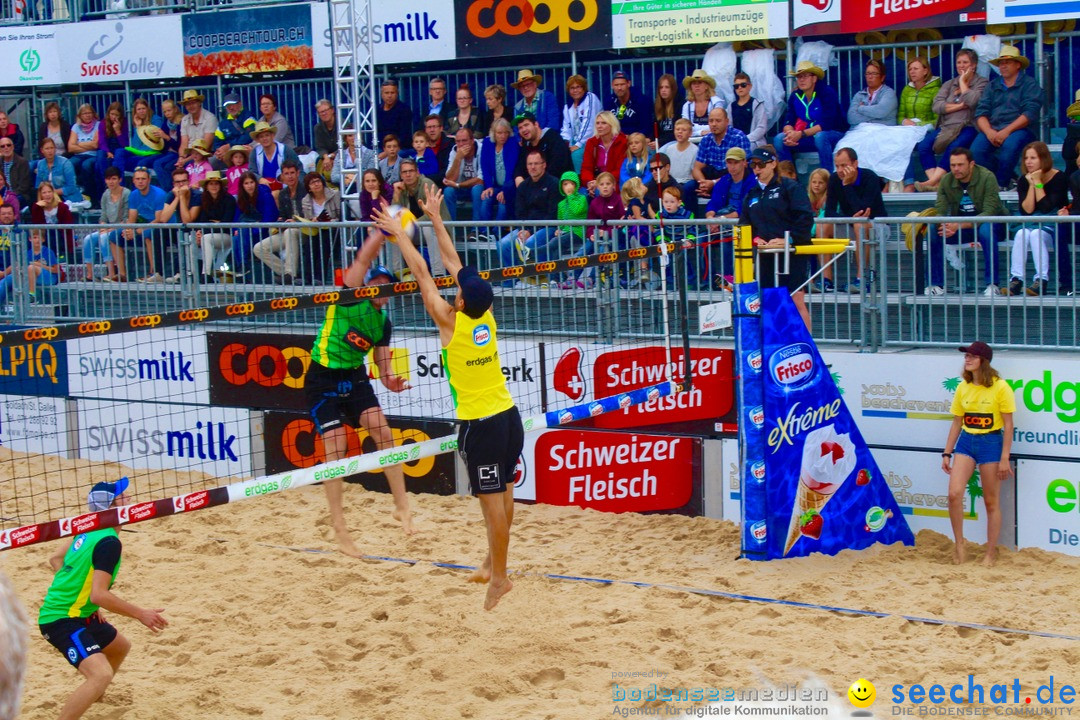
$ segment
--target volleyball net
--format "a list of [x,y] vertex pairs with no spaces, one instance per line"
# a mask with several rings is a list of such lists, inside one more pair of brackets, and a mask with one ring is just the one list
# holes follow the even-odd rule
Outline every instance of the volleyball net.
[[[373,489],[385,489],[384,468],[401,463],[409,489],[446,494],[455,492],[453,405],[443,371],[438,334],[423,308],[416,282],[400,282],[114,319],[17,329],[0,333],[0,353],[24,365],[29,381],[0,388],[0,476],[0,550],[20,547],[97,528],[131,523],[279,492],[335,478],[356,480]],[[689,387],[691,376],[684,273],[677,248],[669,244],[485,271],[494,288],[501,368],[529,433],[560,426],[606,427],[606,418],[651,411]],[[384,303],[393,328],[388,345],[379,345],[368,355],[366,370],[393,432],[395,447],[381,451],[363,428],[350,434],[348,457],[328,463],[312,417],[305,381],[325,308],[363,302]],[[128,506],[88,514],[85,494],[93,483],[131,477]],[[595,281],[590,288],[559,289],[558,278],[591,270]],[[628,289],[619,280],[644,271],[657,278],[659,287]],[[383,384],[385,374],[404,378],[409,388],[396,393]],[[503,317],[545,318],[519,331]],[[452,277],[436,279],[448,302],[456,292]],[[511,281],[520,284],[515,291],[501,289]]]

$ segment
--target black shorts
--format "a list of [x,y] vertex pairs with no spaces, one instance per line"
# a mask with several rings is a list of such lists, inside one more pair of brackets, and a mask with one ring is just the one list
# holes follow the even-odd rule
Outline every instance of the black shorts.
[[462,421],[458,436],[458,449],[468,469],[471,491],[475,494],[487,494],[504,492],[508,486],[512,486],[515,466],[523,448],[524,432],[519,412],[516,406],[484,419]]
[[314,420],[317,432],[323,434],[344,424],[354,428],[361,427],[360,418],[363,411],[380,406],[364,367],[344,369],[331,369],[312,361],[305,378],[305,389],[312,407],[310,414]]
[[87,618],[65,618],[48,623],[39,625],[40,632],[68,661],[76,669],[85,658],[103,651],[117,637],[118,631],[110,624],[100,619],[97,612]]

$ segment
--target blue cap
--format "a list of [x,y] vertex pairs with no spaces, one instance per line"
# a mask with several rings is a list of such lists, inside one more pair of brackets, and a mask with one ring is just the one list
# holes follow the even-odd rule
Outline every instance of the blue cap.
[[397,278],[393,272],[383,265],[376,264],[370,267],[365,276],[364,280],[365,284],[370,283],[375,278],[379,276],[385,276],[392,282],[397,282]]
[[768,150],[762,147],[757,147],[749,154],[749,161],[757,160],[766,163],[776,160],[776,157]]
[[478,318],[489,309],[493,301],[494,295],[490,283],[481,277],[474,266],[463,266],[457,273],[457,282],[462,295],[465,314],[473,318]]
[[109,509],[116,497],[124,493],[129,486],[129,478],[125,476],[113,483],[101,482],[94,485],[88,495],[88,506],[91,511],[103,511]]

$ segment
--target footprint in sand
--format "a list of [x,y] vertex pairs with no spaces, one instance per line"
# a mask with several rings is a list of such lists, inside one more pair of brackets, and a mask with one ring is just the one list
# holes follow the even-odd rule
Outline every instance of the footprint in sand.
[[559,668],[548,668],[538,672],[529,678],[529,682],[534,686],[547,689],[554,688],[565,680],[565,672]]

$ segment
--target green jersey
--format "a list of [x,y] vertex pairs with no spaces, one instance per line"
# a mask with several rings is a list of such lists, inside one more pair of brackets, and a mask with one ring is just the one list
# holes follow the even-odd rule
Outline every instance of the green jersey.
[[332,369],[358,368],[364,365],[367,354],[376,346],[389,346],[391,324],[385,313],[366,300],[351,305],[332,305],[327,310],[324,322],[316,338],[311,354],[313,360],[323,366]]
[[[112,564],[110,586],[114,583],[120,567],[120,542],[115,528],[108,528],[77,535],[74,539],[64,558],[62,567],[56,574],[48,590],[39,614],[38,623],[44,624],[65,618],[86,618],[96,612],[100,607],[90,602],[93,576],[96,569],[106,569],[102,565]],[[99,545],[103,545],[100,552],[95,553]],[[110,544],[102,544],[111,538]]]

